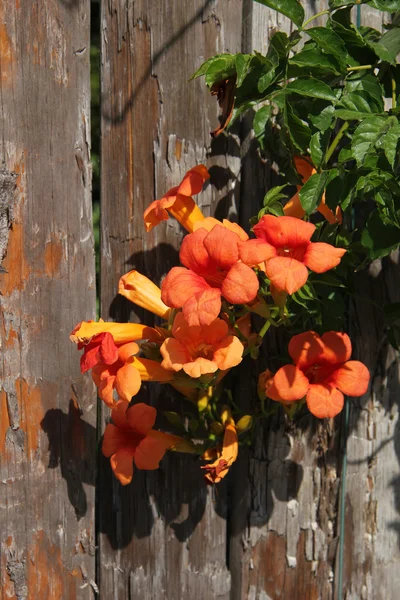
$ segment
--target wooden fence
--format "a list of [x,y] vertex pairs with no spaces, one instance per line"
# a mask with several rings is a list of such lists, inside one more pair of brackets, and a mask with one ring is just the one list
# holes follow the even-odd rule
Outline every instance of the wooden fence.
[[[80,375],[78,353],[67,338],[76,322],[95,317],[95,268],[91,208],[90,123],[90,0],[0,0],[0,110],[2,118],[0,185],[0,317],[1,363],[0,398],[0,600],[88,599],[100,594],[101,599],[294,600],[345,598],[349,600],[388,600],[400,597],[400,437],[398,412],[400,393],[399,361],[382,336],[383,324],[373,305],[400,299],[397,256],[372,265],[368,273],[357,273],[358,299],[353,308],[352,332],[356,353],[369,367],[373,376],[370,394],[351,402],[348,432],[343,418],[319,423],[305,417],[296,428],[277,418],[260,430],[255,448],[243,451],[230,479],[214,492],[204,485],[195,458],[167,457],[158,472],[136,472],[133,483],[123,490],[96,449],[108,413],[97,417],[96,396],[90,377]],[[256,211],[270,181],[269,166],[259,160],[247,118],[228,134],[211,141],[209,133],[217,124],[217,107],[201,81],[187,82],[202,61],[217,52],[265,50],[273,30],[290,30],[287,20],[250,0],[103,0],[101,7],[101,317],[111,320],[144,318],[115,292],[119,276],[134,267],[157,281],[177,260],[181,231],[172,221],[145,235],[141,216],[146,205],[176,183],[191,166],[204,161],[210,169],[213,184],[200,197],[206,214],[237,216],[244,225]],[[255,368],[247,363],[237,381],[237,400],[244,406],[254,401]],[[380,28],[382,16],[363,5],[362,21]],[[307,15],[324,10],[327,2],[307,0]],[[340,518],[344,518],[343,558],[339,557]],[[347,473],[340,477],[347,443]]]

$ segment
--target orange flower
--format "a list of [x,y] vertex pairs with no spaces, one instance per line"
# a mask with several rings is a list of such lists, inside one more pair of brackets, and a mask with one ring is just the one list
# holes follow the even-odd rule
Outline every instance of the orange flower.
[[175,318],[172,330],[173,337],[166,338],[160,349],[163,359],[161,365],[164,369],[178,372],[182,370],[192,378],[197,378],[204,374],[213,373],[219,369],[224,370],[234,367],[241,362],[244,349],[243,345],[237,337],[229,334],[227,323],[221,319],[217,319],[207,326],[189,326],[182,313],[178,313]]
[[204,220],[204,216],[193,200],[192,195],[197,194],[201,191],[205,181],[209,179],[210,176],[206,167],[201,164],[189,170],[185,175],[180,185],[170,189],[162,199],[153,201],[144,213],[144,219],[146,231],[150,231],[155,226],[161,222],[169,218],[168,212],[178,220],[189,232],[193,232],[193,227],[195,222]]
[[[139,352],[139,347],[134,341],[116,348],[117,352],[116,359],[112,362],[104,362],[100,356],[97,364],[91,364],[92,372],[92,378],[98,389],[99,396],[111,409],[114,405],[114,389],[117,393],[119,398],[126,402],[130,402],[131,398],[139,392],[141,385],[141,377],[139,372],[132,364],[133,355]],[[99,334],[110,336],[109,332],[108,334]]]
[[119,283],[118,293],[122,295],[132,302],[153,313],[167,320],[170,308],[163,303],[161,299],[161,289],[157,286],[149,279],[134,269],[121,277]]
[[[92,368],[92,378],[98,388],[99,397],[111,408],[114,404],[114,389],[122,400],[129,402],[138,392],[141,386],[141,381],[154,381],[165,382],[173,379],[170,372],[164,370],[157,361],[139,358],[133,356],[139,352],[139,346],[133,341],[116,345],[112,332],[106,331],[92,335],[100,328],[111,329],[116,335],[118,340],[129,339],[136,336],[136,339],[141,339],[145,334],[147,339],[155,338],[157,342],[164,339],[156,330],[142,325],[130,324],[106,323],[102,322],[96,323],[80,323],[72,332],[71,339],[78,343],[78,349],[84,349],[80,364],[82,374]],[[117,327],[109,327],[113,325]]]
[[236,223],[230,221],[226,219],[223,219],[222,222],[217,219],[213,217],[208,217],[203,220],[196,222],[194,225],[193,232],[197,231],[197,229],[203,228],[210,232],[216,225],[222,226],[237,234],[242,241],[245,241],[249,239],[249,237],[245,230]]
[[163,338],[157,330],[145,325],[133,323],[126,323],[104,322],[101,318],[99,322],[89,321],[80,322],[72,331],[70,337],[71,341],[78,343],[78,349],[88,345],[94,336],[105,333],[110,333],[115,344],[120,344],[138,340],[162,341]]
[[[283,208],[285,215],[301,219],[306,215],[300,201],[299,191],[302,187],[301,185],[297,187],[298,191],[286,204]],[[336,209],[335,215],[330,208],[326,205],[325,194],[323,194],[321,202],[317,209],[326,219],[331,224],[342,223],[342,213],[339,205]],[[312,175],[317,172],[311,163],[301,156],[295,156],[294,159],[295,165],[298,172],[301,176],[303,180],[304,185]]]
[[351,341],[347,334],[336,332],[328,332],[320,336],[311,330],[293,337],[289,344],[289,353],[295,364],[287,365],[278,370],[274,377],[266,385],[265,392],[268,397],[279,402],[288,403],[299,400],[306,396],[307,405],[311,413],[319,418],[334,417],[342,410],[344,402],[344,394],[351,396],[362,396],[367,390],[370,377],[368,370],[362,362],[349,360],[352,350]]
[[156,410],[142,402],[129,407],[127,403],[119,401],[112,410],[111,416],[114,423],[106,425],[102,446],[102,452],[106,457],[110,457],[110,461],[113,473],[123,486],[131,482],[133,474],[133,462],[138,469],[153,470],[157,468],[166,451],[183,441],[178,437],[152,429],[156,418]]
[[225,425],[225,429],[222,448],[212,453],[208,452],[202,457],[207,460],[211,458],[216,454],[217,458],[210,464],[200,467],[206,470],[205,478],[208,483],[219,483],[227,474],[231,466],[238,456],[238,440],[237,431],[233,419],[228,419]]
[[229,302],[233,304],[245,304],[251,301],[256,297],[259,287],[258,279],[254,271],[248,266],[239,261],[239,247],[250,242],[243,242],[237,233],[219,224],[208,231],[204,228],[200,228],[184,238],[180,251],[180,261],[188,268],[178,267],[173,267],[162,283],[162,300],[169,306],[175,308],[182,308],[184,316],[189,325],[209,325],[217,318],[221,309],[221,295]]
[[[310,241],[316,227],[312,224],[293,217],[264,215],[254,227],[254,232],[257,237],[259,246],[251,257],[241,251],[241,259],[249,265],[266,261],[265,270],[266,274],[277,291],[292,294],[302,287],[306,283],[308,276],[307,267],[317,273],[323,273],[337,266],[347,250],[340,248],[336,248],[329,244],[320,242],[314,243]],[[269,253],[270,258],[262,258]]]

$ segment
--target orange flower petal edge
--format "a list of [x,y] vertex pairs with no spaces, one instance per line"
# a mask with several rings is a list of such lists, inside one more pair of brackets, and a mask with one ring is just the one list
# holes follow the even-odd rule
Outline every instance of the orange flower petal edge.
[[121,277],[119,281],[118,293],[139,306],[167,320],[170,310],[161,299],[161,289],[148,278],[134,269]]

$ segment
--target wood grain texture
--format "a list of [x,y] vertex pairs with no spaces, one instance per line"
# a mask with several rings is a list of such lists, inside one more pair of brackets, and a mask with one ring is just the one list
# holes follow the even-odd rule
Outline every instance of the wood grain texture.
[[21,600],[43,598],[89,599],[93,597],[94,573],[94,513],[95,397],[92,383],[80,375],[78,354],[68,338],[72,327],[81,319],[94,317],[95,303],[93,239],[91,221],[91,194],[89,97],[89,1],[18,2],[0,2],[0,79],[2,132],[0,140],[0,223],[2,271],[0,275],[0,335],[2,358],[0,365],[0,598]]
[[[125,0],[110,0],[102,4],[101,33],[102,55],[102,252],[101,312],[104,319],[150,319],[121,298],[115,298],[119,276],[134,267],[157,282],[178,260],[178,251],[183,232],[173,219],[146,235],[143,225],[142,213],[150,203],[178,183],[187,170],[199,163],[207,163],[214,181],[199,198],[204,213],[236,216],[239,187],[240,158],[237,136],[222,137],[212,143],[209,133],[218,123],[216,102],[209,95],[202,81],[188,82],[191,75],[205,59],[217,52],[240,51],[242,7],[240,0],[182,2],[178,0],[159,0],[152,2]],[[109,467],[102,465],[100,490],[99,585],[104,598],[181,598],[188,597],[229,599],[230,575],[226,565],[226,509],[224,486],[220,487],[215,500],[205,485],[198,464],[194,459],[174,457],[164,459],[160,470],[154,473],[135,472],[132,484],[124,490],[110,478]],[[162,407],[180,407],[162,391],[151,392],[144,386],[143,399]]]
[[[123,489],[111,476],[107,461],[100,460],[99,544],[99,587],[104,598],[182,598],[190,594],[194,599],[269,600],[330,600],[337,595],[340,492],[343,442],[343,416],[332,422],[317,422],[309,416],[291,425],[279,415],[260,430],[254,448],[243,450],[230,479],[220,486],[215,499],[203,485],[196,460],[174,456],[164,459],[161,469],[154,473],[137,472],[131,485]],[[123,299],[115,297],[119,276],[134,267],[158,282],[176,262],[182,231],[173,219],[146,235],[141,221],[144,208],[177,182],[192,165],[205,161],[212,173],[211,184],[199,198],[206,215],[239,217],[243,227],[258,210],[265,193],[274,180],[273,165],[260,159],[251,131],[251,119],[245,118],[230,135],[210,141],[208,134],[216,126],[217,114],[202,82],[186,82],[202,61],[216,52],[266,50],[273,31],[290,31],[289,21],[251,0],[225,0],[191,4],[159,0],[150,6],[142,1],[110,0],[102,5],[102,317],[108,319],[150,319]],[[345,526],[344,591],[348,598],[374,598],[374,581],[383,580],[382,599],[393,597],[397,588],[399,495],[396,392],[398,385],[398,364],[370,324],[380,323],[376,313],[362,303],[355,321],[355,356],[364,360],[364,346],[386,348],[379,379],[374,378],[374,395],[352,403]],[[236,381],[236,397],[243,407],[255,401],[256,365],[246,363]],[[143,400],[176,410],[179,404],[163,390],[150,392],[144,385]],[[270,335],[265,353],[277,355],[285,341]],[[306,17],[327,7],[327,2],[304,2]],[[382,282],[397,281],[398,271],[388,263]],[[366,297],[370,297],[372,281],[365,276],[359,281]],[[375,373],[378,355],[372,353],[365,360]],[[379,28],[375,13],[362,15]],[[385,298],[396,299],[393,291],[385,291]],[[323,25],[323,18],[314,21],[312,25]]]

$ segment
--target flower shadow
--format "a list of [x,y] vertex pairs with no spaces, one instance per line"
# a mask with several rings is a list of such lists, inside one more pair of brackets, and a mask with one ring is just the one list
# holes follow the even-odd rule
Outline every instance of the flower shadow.
[[61,474],[66,481],[68,497],[78,520],[86,515],[88,507],[87,497],[83,484],[95,486],[95,467],[96,429],[81,418],[83,414],[76,402],[71,398],[68,413],[64,413],[61,409],[49,409],[40,423],[42,429],[48,437],[49,451],[49,460],[48,469],[60,468]]

